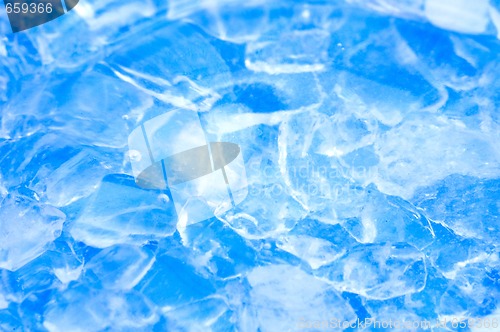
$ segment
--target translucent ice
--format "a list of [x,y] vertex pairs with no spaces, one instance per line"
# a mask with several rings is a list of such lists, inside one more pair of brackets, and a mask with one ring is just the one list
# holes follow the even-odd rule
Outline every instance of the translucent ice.
[[171,235],[175,230],[177,218],[169,196],[160,190],[145,190],[138,187],[132,177],[121,175],[110,175],[103,180],[98,191],[91,197],[87,207],[72,226],[71,233],[75,239],[97,247],[106,247],[115,244],[135,242],[144,243],[148,240]]
[[500,293],[497,287],[491,287],[492,280],[498,280],[498,270],[493,270],[484,263],[475,263],[462,269],[448,286],[440,301],[438,312],[442,317],[452,317],[458,313],[464,312],[470,317],[476,317],[491,313],[497,306]]
[[39,203],[36,199],[24,196],[20,194],[12,193],[2,200],[0,207],[0,267],[12,270],[16,270],[40,255],[46,250],[47,245],[60,235],[65,219],[65,215],[60,211],[52,206]]
[[175,330],[206,331],[209,329],[213,331],[223,330],[231,328],[231,314],[226,303],[223,299],[216,297],[208,298],[175,308],[164,310],[164,314],[168,320],[168,329]]
[[335,291],[329,288],[328,284],[307,274],[296,267],[284,265],[275,265],[273,266],[264,266],[255,268],[247,277],[251,287],[250,296],[250,301],[240,322],[241,326],[254,330],[293,330],[306,327],[313,322],[320,322],[335,318],[342,322],[352,322],[356,317],[350,305]]
[[[426,115],[412,120],[408,119],[405,123],[389,131],[377,142],[375,147],[381,161],[380,178],[375,181],[384,192],[395,194],[408,198],[412,196],[416,188],[428,185],[449,175],[454,173],[495,177],[499,175],[498,163],[500,158],[495,145],[497,133],[492,132],[482,134],[475,130],[470,130],[461,121],[441,116]],[[426,121],[433,121],[433,126],[426,125]],[[474,149],[467,148],[471,145],[475,145]]]
[[71,282],[79,279],[83,269],[83,259],[75,254],[70,245],[63,241],[59,241],[50,245],[47,251],[37,258],[16,271],[15,277],[22,295],[21,299],[29,293],[39,291],[44,291],[56,288],[64,289]]
[[160,307],[167,309],[171,307],[198,301],[214,293],[215,289],[211,282],[198,274],[193,267],[176,258],[165,255],[157,258],[155,263],[143,279],[136,287],[138,289],[154,303]]
[[87,273],[91,272],[100,280],[104,288],[113,289],[131,289],[137,284],[148,271],[154,263],[155,259],[152,251],[145,248],[139,248],[128,245],[120,245],[111,247],[105,249],[91,259],[87,264]]
[[[340,330],[334,323],[354,323],[358,319],[419,321],[457,318],[498,319],[500,267],[499,244],[500,85],[499,2],[495,0],[357,0],[333,1],[193,0],[149,1],[83,0],[70,14],[20,34],[11,34],[5,15],[0,15],[0,311],[0,331],[249,331]],[[160,119],[175,108],[198,114],[202,129],[181,131],[185,138],[238,144],[247,179],[248,195],[236,207],[191,224],[177,215],[171,188],[145,189],[137,185],[133,170],[148,149],[127,149],[134,128],[162,126]],[[181,120],[161,137],[170,141],[151,150],[184,148],[172,133],[187,124]],[[451,325],[431,328],[437,332],[461,330]],[[193,202],[193,191],[178,191]],[[430,331],[423,327],[403,330]]]
[[314,269],[316,269],[324,265],[332,262],[339,258],[344,252],[343,248],[338,248],[331,242],[321,239],[308,236],[295,236],[282,236],[277,244],[277,247],[298,257],[305,261]]
[[246,51],[247,57],[245,63],[248,69],[256,71],[263,71],[271,74],[311,72],[323,70],[329,43],[329,34],[320,30],[313,30],[309,31],[299,31],[291,32],[289,36],[279,35],[278,40],[274,35],[249,44]]
[[148,33],[132,38],[134,42],[126,45],[123,50],[114,54],[107,59],[109,65],[118,79],[129,84],[138,90],[164,103],[190,110],[208,110],[220,97],[216,90],[220,88],[224,88],[231,82],[227,65],[216,50],[213,45],[196,30],[185,24],[172,24],[148,28]]
[[316,274],[333,284],[336,289],[359,294],[372,299],[387,299],[421,291],[425,286],[427,272],[424,255],[413,247],[405,244],[383,244],[377,245],[357,246],[337,260],[318,269]]
[[430,187],[420,189],[413,199],[419,207],[423,208],[426,214],[432,218],[441,221],[460,235],[469,238],[474,238],[483,240],[492,243],[497,243],[500,236],[500,207],[498,198],[500,193],[500,181],[496,180],[483,180],[471,177],[454,175],[456,176],[450,176]]
[[[61,331],[101,331],[107,329],[125,329],[138,331],[150,328],[158,319],[150,304],[146,302],[142,295],[135,292],[130,292],[125,294],[93,289],[89,289],[83,286],[79,286],[65,291],[57,295],[58,302],[49,305],[46,310],[43,325],[47,330],[52,332]],[[65,304],[63,305],[57,305],[56,303]]]
[[450,279],[454,279],[457,273],[464,267],[472,263],[483,261],[489,257],[492,253],[492,247],[482,242],[475,241],[471,239],[458,235],[448,228],[440,224],[434,224],[433,227],[435,235],[435,241],[424,249],[431,264],[444,276]]

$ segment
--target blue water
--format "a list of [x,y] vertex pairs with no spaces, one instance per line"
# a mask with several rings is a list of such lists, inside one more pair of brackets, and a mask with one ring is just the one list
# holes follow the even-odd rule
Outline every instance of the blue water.
[[[72,11],[46,24],[13,34],[3,7],[0,16],[0,331],[500,331],[500,2],[492,0],[416,0],[276,1],[126,0],[82,0]],[[197,112],[208,141],[236,143],[244,160],[245,198],[231,209],[218,209],[212,218],[198,222],[191,214],[179,215],[170,191],[138,187],[132,166],[141,156],[129,146],[132,130],[171,111]],[[179,134],[191,135],[179,124]]]

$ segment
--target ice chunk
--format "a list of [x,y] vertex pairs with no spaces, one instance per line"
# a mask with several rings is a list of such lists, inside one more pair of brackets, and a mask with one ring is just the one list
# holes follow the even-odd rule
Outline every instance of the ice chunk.
[[52,267],[55,275],[63,285],[67,285],[71,282],[79,279],[82,273],[83,269],[83,263],[81,258],[75,256],[70,246],[70,252],[58,252],[53,259]]
[[210,280],[208,280],[196,273],[193,267],[176,258],[165,255],[162,255],[157,258],[155,263],[146,275],[136,287],[143,294],[160,307],[168,308],[182,305],[203,299],[213,293],[215,289]]
[[[117,148],[124,147],[129,129],[142,114],[147,109],[154,105],[151,97],[138,91],[127,83],[102,73],[102,70],[109,74],[109,70],[100,65],[99,69],[79,75],[51,81],[46,74],[19,84],[20,91],[6,102],[2,116],[2,135],[8,137],[24,137],[29,135],[46,133],[48,137],[57,137],[56,145],[91,145]],[[98,94],[102,99],[94,98]],[[94,129],[100,132],[92,134]],[[39,89],[40,85],[44,86],[43,90]]]
[[284,35],[280,34],[276,36],[271,35],[261,39],[257,42],[247,43],[245,64],[248,69],[259,72],[265,72],[270,74],[297,73],[322,71],[325,67],[325,63],[327,60],[327,50],[330,42],[329,33],[318,29],[319,30],[292,31]]
[[[241,236],[248,239],[254,239],[278,236],[286,232],[292,228],[298,220],[305,216],[305,211],[301,205],[295,200],[290,200],[288,188],[281,178],[276,161],[267,158],[272,156],[261,155],[257,157],[247,169],[247,177],[249,185],[247,198],[232,210],[218,217],[232,228]],[[246,211],[252,211],[250,214]]]
[[386,330],[401,331],[439,331],[439,330],[430,328],[435,327],[436,317],[426,317],[415,313],[411,305],[401,306],[395,298],[394,300],[380,301],[367,301],[365,308],[370,317],[365,318],[365,321],[367,330],[385,330],[380,327],[388,326],[390,321],[392,328]]
[[[424,62],[415,49],[415,45],[419,46],[422,42],[422,35],[415,32],[422,28],[413,25],[406,22],[396,25],[397,29],[389,27],[386,19],[376,17],[354,16],[351,21],[335,32],[336,45],[329,48],[329,55],[336,66],[321,75],[321,82],[325,87],[325,91],[332,91],[341,99],[348,115],[355,114],[359,118],[368,120],[374,118],[386,125],[394,125],[401,121],[403,114],[414,111],[439,101],[441,96],[428,74],[428,65],[433,63],[430,59]],[[355,38],[351,37],[354,28],[358,33]],[[413,34],[403,33],[409,29]],[[388,98],[379,98],[383,94]],[[425,29],[426,34],[431,33]]]
[[[473,176],[492,178],[500,175],[498,165],[500,158],[497,147],[498,133],[491,131],[470,130],[460,120],[436,115],[424,114],[410,118],[399,126],[392,129],[375,142],[375,150],[380,160],[380,166],[378,176],[374,181],[382,192],[403,197],[407,199],[412,197],[417,188],[427,186],[452,174],[467,174]],[[430,127],[427,123],[433,123]],[[469,148],[474,145],[474,149]]]
[[212,218],[196,224],[188,225],[186,228],[179,232],[180,238],[174,237],[167,238],[160,242],[160,252],[176,257],[186,255],[186,262],[194,268],[200,275],[211,278],[222,279],[227,279],[231,277],[236,277],[254,266],[258,252],[261,246],[247,241],[227,225],[216,218]]
[[[328,246],[325,248],[330,248],[343,254],[348,251],[353,247],[359,244],[346,230],[341,224],[326,223],[322,220],[307,217],[302,220],[289,232],[285,238],[289,237],[306,238],[313,238],[321,243],[325,245],[332,243],[333,247]],[[276,243],[278,246],[283,239],[282,239]]]
[[129,245],[116,245],[103,250],[89,261],[86,266],[87,273],[91,272],[97,276],[104,288],[111,289],[131,289],[141,280],[151,267],[155,260],[154,253],[150,250],[146,248],[140,248]]
[[[76,13],[85,20],[91,30],[97,30],[112,29],[116,31],[120,26],[126,26],[145,17],[149,17],[154,15],[156,11],[155,3],[151,0],[148,0],[143,2],[131,1],[126,5],[122,2],[114,0],[108,0],[104,1],[91,1],[79,4],[75,9]],[[111,34],[111,30],[107,33]]]
[[[200,6],[200,4],[193,1],[178,0],[169,2],[169,10],[167,16],[170,19],[177,19],[183,17],[187,17],[212,35],[220,39],[238,43],[242,43],[252,40],[256,40],[267,27],[267,17],[265,9],[260,6],[255,1],[251,1],[244,4],[233,1],[220,1],[212,3],[204,2],[205,6]],[[218,12],[213,11],[215,6]]]
[[59,288],[64,289],[71,281],[78,280],[83,269],[83,265],[82,258],[76,256],[72,249],[67,243],[59,240],[50,245],[49,249],[39,257],[24,266],[15,272],[16,280],[23,294],[26,296],[33,292],[37,292],[49,290],[55,288]]
[[438,182],[433,185],[419,190],[412,199],[416,205],[423,209],[430,218],[442,222],[458,234],[465,237],[480,239],[493,244],[497,243],[500,236],[500,204],[498,198],[500,194],[500,180],[485,180],[468,176],[452,175]]
[[198,113],[182,109],[176,109],[147,121],[133,131],[129,137],[129,150],[137,153],[139,157],[131,162],[134,175],[138,186],[148,189],[168,189],[173,200],[179,220],[177,229],[182,229],[188,224],[196,223],[210,218],[217,214],[225,212],[243,200],[247,193],[245,171],[241,151],[238,145],[230,142],[209,142],[201,125]]
[[[66,97],[57,99],[58,108],[56,113],[51,111],[51,120],[55,118],[57,122],[64,121],[62,133],[78,140],[79,144],[85,144],[116,149],[125,148],[127,143],[127,137],[129,132],[144,115],[145,111],[153,108],[154,102],[152,97],[139,91],[133,86],[116,78],[105,65],[100,65],[95,70],[64,81],[52,88],[54,95],[62,95]],[[98,134],[88,135],[97,130]],[[59,114],[65,114],[64,119]],[[96,94],[101,98],[95,98]]]
[[63,331],[84,331],[95,332],[110,329],[133,331],[142,331],[146,330],[158,320],[158,316],[142,295],[136,292],[122,293],[109,292],[105,290],[90,289],[84,286],[78,286],[56,295],[57,301],[52,302],[48,305],[44,314],[43,326],[50,332]]
[[449,284],[441,298],[437,310],[438,314],[443,318],[448,318],[448,321],[462,314],[466,317],[477,318],[490,314],[498,307],[500,295],[499,288],[494,286],[495,282],[498,282],[500,276],[498,268],[498,262],[492,267],[480,262],[481,263],[471,264],[460,271],[455,278]]
[[343,248],[340,248],[329,241],[304,235],[300,236],[288,235],[280,238],[277,243],[277,247],[294,255],[300,258],[311,266],[311,268],[316,269],[326,264],[331,263],[345,253]]
[[[5,187],[12,190],[19,186],[25,186],[36,192],[41,202],[58,207],[62,207],[91,194],[104,176],[114,169],[117,170],[122,168],[122,153],[115,150],[104,148],[98,150],[77,144],[66,136],[53,133],[48,134],[38,133],[31,136],[22,138],[16,141],[6,141],[0,144],[0,151],[2,155],[0,169],[2,173],[2,182]],[[16,155],[17,147],[25,149],[23,155]]]
[[[30,182],[30,187],[38,193],[46,202],[58,207],[64,207],[84,197],[90,196],[95,190],[104,176],[114,169],[121,168],[119,162],[115,159],[119,154],[104,148],[100,151],[84,148],[71,148],[68,146],[57,146],[55,142],[59,139],[57,136],[52,136],[41,139],[38,143],[53,144],[49,147],[44,145],[43,149],[50,150],[43,154],[45,158],[41,158],[37,155],[31,159],[27,167],[28,170],[35,164],[40,165],[34,177]],[[59,158],[59,162],[50,163],[56,154]]]
[[167,17],[172,20],[188,19],[211,35],[219,39],[241,44],[258,41],[265,34],[292,30],[296,28],[322,28],[326,30],[330,28],[334,29],[341,19],[331,13],[340,6],[335,4],[318,2],[313,3],[272,1],[253,0],[243,3],[232,0],[226,0],[214,2],[206,1],[196,1],[176,0],[170,2]]
[[2,310],[8,307],[9,303],[5,297],[4,294],[0,293],[0,310]]
[[412,246],[404,243],[391,244],[363,245],[355,247],[339,259],[330,264],[323,266],[317,270],[316,275],[329,281],[338,291],[346,291],[362,295],[368,298],[381,300],[421,291],[425,286],[427,274],[424,255]]
[[[282,124],[280,128],[278,144],[279,144],[278,174],[284,183],[287,191],[301,204],[304,209],[315,212],[331,208],[328,204],[343,198],[339,193],[344,187],[351,185],[340,170],[341,166],[328,158],[310,151],[312,145],[318,146],[314,135],[321,126],[328,120],[326,116],[317,113],[312,110],[298,114]],[[267,173],[274,174],[273,169],[263,164]],[[331,218],[330,223],[337,222]],[[328,130],[325,134],[332,134]],[[348,201],[351,197],[345,197]]]
[[165,192],[157,190],[145,190],[137,187],[133,177],[117,174],[112,174],[104,178],[99,188],[89,200],[84,210],[72,226],[70,232],[75,239],[100,248],[122,243],[143,243],[149,240],[165,237],[174,233],[177,217],[171,200]]
[[[217,217],[228,225],[241,236],[247,239],[259,239],[279,236],[290,230],[301,218],[305,216],[305,212],[301,206],[295,201],[287,200],[284,191],[282,182],[270,187],[259,185],[251,186],[249,189],[251,192],[245,201],[232,210],[223,215]],[[258,207],[257,210],[250,214],[245,212],[251,206]],[[260,201],[259,197],[266,197],[267,202]]]
[[491,253],[491,248],[483,243],[466,238],[461,237],[443,225],[434,223],[433,228],[436,236],[434,243],[425,248],[424,250],[430,263],[444,276],[449,279],[454,279],[458,272],[464,267],[472,263],[485,260]]
[[16,331],[17,329],[22,330],[22,329],[24,325],[21,320],[15,312],[11,312],[7,310],[0,310],[0,328],[5,331]]
[[[341,322],[353,322],[356,317],[350,305],[335,291],[330,288],[328,284],[315,278],[296,267],[285,265],[271,265],[256,268],[248,274],[247,278],[250,285],[250,300],[243,312],[244,316],[240,320],[241,328],[247,327],[253,330],[298,330],[302,328],[310,328],[315,326],[308,326],[317,322],[321,324],[328,323],[333,317]],[[334,329],[335,332],[342,329]]]
[[220,327],[230,328],[228,313],[228,307],[224,300],[219,298],[209,298],[198,301],[172,309],[167,309],[163,311],[163,315],[167,318],[169,323],[168,330],[177,331],[189,331],[200,332],[210,330],[216,331],[219,330],[224,330]]
[[5,309],[7,309],[12,302],[21,302],[23,295],[20,290],[19,283],[17,282],[15,273],[11,271],[4,269],[0,269],[0,301],[1,303],[0,308],[0,312]]
[[478,34],[484,32],[489,22],[489,18],[488,14],[489,4],[489,0],[481,0],[472,2],[467,0],[426,0],[425,5],[425,14],[431,23],[439,27],[453,31],[464,33]]
[[123,37],[127,30],[140,25],[140,21],[153,16],[166,5],[153,0],[141,1],[129,1],[126,5],[122,2],[113,0],[80,2],[69,12],[56,22],[58,24],[46,24],[33,28],[28,37],[32,40],[37,52],[43,63],[51,69],[55,67],[73,70],[97,61],[103,57],[103,53],[107,45],[114,43]]
[[[432,265],[428,265],[428,276],[425,289],[418,293],[413,294],[405,299],[405,306],[411,312],[417,313],[421,317],[434,321],[440,319],[443,323],[446,319],[449,329],[453,319],[471,318],[476,320],[492,313],[498,306],[498,287],[493,286],[500,279],[499,268],[500,257],[497,248],[492,252],[491,248],[479,251],[471,246],[470,242],[464,244],[452,239],[444,237],[443,242],[450,241],[449,245],[444,245],[446,251],[438,263],[449,262],[449,266],[453,266],[453,272],[440,272],[448,267],[436,263],[435,259],[430,258],[438,269],[437,271]],[[440,250],[435,247],[429,248],[429,252]],[[371,307],[381,306],[375,302]],[[396,298],[392,304],[396,304]],[[468,250],[470,254],[466,255]],[[453,256],[457,255],[458,259]]]
[[424,4],[425,0],[348,0],[349,3],[358,4],[360,7],[367,8],[386,14],[388,14],[408,19],[417,18],[423,15]]
[[134,36],[132,42],[125,44],[123,50],[112,55],[107,60],[116,77],[148,95],[164,103],[185,109],[196,110],[209,110],[220,97],[217,90],[226,88],[231,81],[228,71],[228,67],[214,47],[210,43],[209,39],[188,25],[175,23],[164,26],[152,27],[145,31],[139,31],[140,35]]
[[[278,130],[276,124],[282,121],[280,115],[286,117],[294,112],[277,112],[269,114],[265,113],[242,113],[230,115],[224,119],[229,109],[219,110],[221,112],[213,116],[208,115],[209,126],[208,134],[218,137],[230,136],[232,142],[238,143],[243,151],[252,151],[250,161],[246,156],[245,164],[248,187],[248,196],[232,210],[222,215],[216,216],[231,227],[239,234],[248,239],[264,238],[279,235],[287,231],[307,213],[296,200],[289,200],[290,192],[282,177],[276,153]],[[232,132],[236,126],[240,126],[241,130],[237,132]]]
[[358,215],[342,221],[342,224],[357,241],[361,243],[388,242],[406,242],[420,249],[424,248],[434,240],[434,232],[431,224],[428,219],[409,203],[397,197],[384,195],[372,186],[368,186],[366,193],[365,200]]
[[63,224],[65,220],[65,215],[57,209],[49,205],[39,203],[36,199],[30,198],[17,193],[11,193],[0,203],[0,267],[12,270],[16,270],[40,255],[46,250],[48,244],[55,240],[61,233]]

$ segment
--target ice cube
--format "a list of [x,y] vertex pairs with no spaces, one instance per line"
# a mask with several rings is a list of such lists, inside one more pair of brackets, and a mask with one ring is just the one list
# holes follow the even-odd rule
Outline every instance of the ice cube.
[[369,186],[367,189],[364,203],[356,216],[348,218],[342,221],[342,225],[360,243],[390,242],[406,242],[420,249],[424,248],[434,241],[435,237],[431,222],[419,211],[409,203],[397,197],[382,195],[374,186]]
[[136,288],[158,306],[166,309],[198,301],[214,293],[215,289],[211,281],[199,275],[194,268],[181,260],[167,255],[162,255],[156,257],[156,262],[137,286]]
[[131,243],[141,244],[153,239],[163,238],[174,233],[177,217],[171,200],[165,192],[158,190],[147,190],[139,188],[136,184],[133,177],[119,174],[112,174],[104,178],[99,188],[90,199],[85,209],[71,227],[70,232],[75,239],[90,245],[102,248],[110,246],[114,244]]
[[145,247],[141,248],[125,244],[123,245],[116,245],[105,249],[91,259],[86,265],[87,273],[92,272],[100,280],[103,287],[109,289],[131,289],[141,280],[151,267],[155,261],[154,252]]
[[197,332],[207,331],[209,329],[214,331],[223,328],[230,328],[231,324],[226,320],[231,317],[227,315],[228,311],[228,307],[224,299],[217,298],[209,298],[198,301],[172,309],[165,309],[162,314],[167,318],[169,323],[168,330],[174,330],[179,331],[183,330]]
[[280,238],[277,244],[277,247],[294,255],[300,258],[311,266],[312,269],[316,269],[324,265],[331,263],[344,254],[343,248],[339,248],[331,242],[305,235],[300,236],[288,235]]
[[[340,323],[354,321],[356,317],[350,305],[336,291],[331,289],[328,284],[304,272],[297,267],[286,265],[275,264],[273,265],[257,267],[246,276],[250,286],[250,301],[243,308],[239,323],[242,328],[247,327],[253,330],[299,330],[303,328],[312,328],[316,322],[320,322],[320,328],[326,322],[328,328],[331,319],[337,319]],[[333,331],[342,331],[340,327]]]
[[413,246],[403,243],[390,244],[362,245],[355,247],[331,264],[325,265],[318,269],[315,275],[329,281],[337,290],[355,293],[371,299],[384,300],[421,291],[425,286],[427,276],[425,256]]
[[482,263],[473,263],[461,270],[449,284],[441,298],[437,310],[440,317],[450,317],[458,316],[458,313],[466,313],[467,317],[478,318],[493,313],[498,306],[500,292],[498,288],[493,286],[500,278],[497,262],[493,268],[487,264]]
[[433,227],[435,234],[435,239],[433,243],[428,246],[423,250],[426,254],[429,261],[442,275],[449,279],[454,279],[459,271],[464,267],[471,263],[484,260],[492,253],[492,247],[483,242],[463,237],[457,234],[442,224],[434,223]]
[[[438,115],[423,114],[412,116],[411,120],[406,121],[399,126],[395,127],[382,136],[375,144],[375,150],[380,160],[378,176],[374,181],[382,192],[403,197],[409,199],[419,187],[426,187],[452,174],[465,174],[479,177],[494,178],[500,174],[497,164],[499,159],[495,143],[497,134],[493,131],[486,131],[482,132],[479,128],[471,130],[459,120]],[[434,123],[430,127],[428,123]],[[474,149],[469,148],[474,145]]]
[[248,69],[258,72],[265,72],[271,74],[315,72],[324,70],[327,59],[327,50],[330,42],[329,33],[319,29],[291,31],[286,34],[272,35],[272,34],[260,39],[256,42],[247,43],[245,64]]
[[52,302],[48,305],[44,314],[43,326],[50,332],[62,331],[88,331],[95,332],[110,329],[133,331],[141,331],[147,330],[158,320],[158,316],[150,305],[141,294],[133,291],[126,293],[112,292],[104,290],[94,289],[79,285],[56,295],[57,301]]
[[50,205],[42,204],[34,198],[27,197],[17,193],[11,193],[0,203],[0,267],[15,271],[42,254],[50,243],[56,239],[61,233],[65,217],[63,213]]
[[480,239],[489,243],[493,244],[497,243],[500,236],[500,204],[498,200],[500,193],[500,180],[485,180],[468,176],[452,175],[430,186],[420,189],[415,195],[413,199],[416,205],[424,210],[426,215],[435,220],[442,222],[458,234],[467,238],[471,238]]

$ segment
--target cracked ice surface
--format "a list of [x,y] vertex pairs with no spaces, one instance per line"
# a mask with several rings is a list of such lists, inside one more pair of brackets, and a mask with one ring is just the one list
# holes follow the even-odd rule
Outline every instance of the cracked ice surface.
[[[352,323],[358,320],[430,322],[433,331],[459,331],[456,325],[441,326],[444,319],[483,319],[494,332],[499,321],[500,277],[500,94],[500,5],[498,1],[430,0],[261,1],[224,0],[118,1],[82,1],[73,11],[52,22],[18,34],[11,34],[4,14],[0,22],[0,252],[0,331],[269,331],[320,330],[334,321]],[[144,157],[127,148],[129,134],[141,124],[173,109],[198,110],[208,140],[239,144],[246,167],[248,195],[236,208],[199,223],[179,220],[167,191],[142,189],[135,184],[130,163]],[[329,330],[351,330],[335,324]],[[470,331],[481,331],[477,326],[468,326]]]

